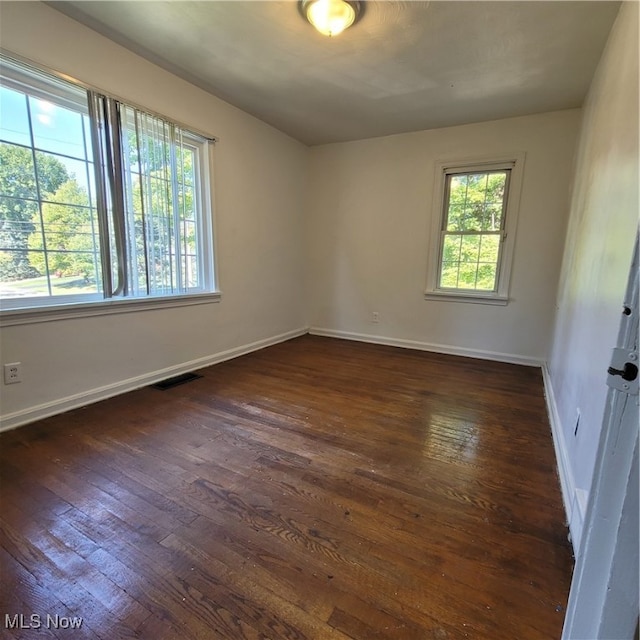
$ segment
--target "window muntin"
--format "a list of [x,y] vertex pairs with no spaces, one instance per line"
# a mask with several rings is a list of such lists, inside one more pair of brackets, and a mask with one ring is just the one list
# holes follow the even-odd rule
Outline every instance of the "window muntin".
[[0,144],[0,293],[3,309],[39,307],[61,303],[142,299],[157,296],[178,296],[210,292],[214,289],[211,229],[208,192],[210,141],[155,116],[10,60],[2,61]]
[[497,292],[501,245],[503,237],[510,169],[499,170],[449,173],[445,174],[445,195],[438,278],[438,288],[470,291]]

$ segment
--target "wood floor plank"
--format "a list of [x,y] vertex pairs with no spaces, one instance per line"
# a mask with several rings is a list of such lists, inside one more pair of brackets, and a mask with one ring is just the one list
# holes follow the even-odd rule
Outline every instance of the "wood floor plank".
[[[305,336],[200,371],[201,379],[164,391],[145,388],[0,435],[2,613],[83,616],[82,632],[47,628],[45,637],[184,639],[409,640],[455,639],[534,640],[560,637],[572,565],[539,369],[311,336]],[[0,623],[1,637],[36,638],[34,629],[8,629]]]
[[[2,552],[3,593],[13,590],[15,596],[21,600],[25,609],[3,611],[3,618],[2,622],[5,632],[9,631],[5,615],[23,614],[27,621],[26,628],[20,631],[26,637],[35,637],[43,629],[57,637],[74,637],[92,639],[109,637],[101,634],[97,630],[102,626],[108,635],[108,625],[101,624],[105,619],[102,609],[82,588],[77,586],[70,580],[66,580],[57,566],[49,560],[45,551],[20,538],[11,527],[3,526],[0,532],[0,548]],[[65,619],[82,618],[82,622],[78,628],[72,629],[59,628],[46,625],[49,617],[56,619],[60,617]],[[32,614],[38,617],[37,627],[31,620]],[[59,590],[53,592],[47,585],[55,585]],[[64,585],[64,590],[59,589]]]

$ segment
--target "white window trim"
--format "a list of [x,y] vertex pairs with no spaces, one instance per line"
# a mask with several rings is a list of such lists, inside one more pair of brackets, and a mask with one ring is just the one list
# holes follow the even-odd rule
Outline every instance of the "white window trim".
[[[434,180],[433,199],[431,209],[431,229],[429,245],[429,259],[426,290],[424,296],[428,300],[434,300],[495,305],[507,305],[509,301],[509,289],[519,211],[525,159],[525,152],[514,152],[508,154],[475,158],[460,159],[436,162]],[[505,216],[504,236],[499,259],[496,291],[492,292],[466,290],[438,289],[438,275],[440,266],[441,236],[443,221],[446,174],[451,171],[470,172],[511,167],[510,183]]]
[[[202,151],[199,157],[199,170],[201,175],[197,183],[198,196],[201,208],[201,236],[199,240],[201,260],[202,277],[204,282],[209,282],[211,287],[207,294],[216,296],[216,300],[220,300],[220,287],[218,265],[218,253],[216,219],[214,199],[215,195],[214,186],[214,178],[216,174],[214,165],[215,159],[214,148],[216,143],[210,140],[208,144],[201,141]],[[208,184],[209,188],[204,190],[200,189],[203,184]]]
[[200,293],[164,296],[153,296],[123,299],[113,298],[107,299],[91,296],[95,301],[72,302],[35,307],[18,307],[10,309],[3,309],[0,314],[0,328],[10,326],[30,324],[76,318],[81,318],[179,307],[219,302],[222,296],[220,291]]
[[[29,67],[35,71],[58,79],[74,85],[87,91],[92,91],[111,98],[136,109],[147,113],[161,119],[171,122],[175,125],[207,140],[214,144],[220,141],[220,137],[205,130],[184,122],[172,116],[168,116],[111,91],[107,92],[103,89],[62,72],[54,68],[7,50],[0,46],[0,57],[17,64]],[[8,77],[7,66],[3,64],[3,74]],[[19,81],[13,78],[14,83]]]
[[[219,138],[125,99],[109,93],[111,98],[170,122],[185,130],[194,137],[193,144],[201,149],[199,168],[200,178],[197,183],[201,205],[201,235],[199,245],[202,257],[201,275],[211,288],[207,290],[172,295],[119,298],[106,298],[99,294],[90,294],[78,296],[58,296],[55,302],[40,304],[38,298],[0,298],[0,327],[37,323],[65,319],[107,315],[220,302],[222,295],[219,282],[216,223],[214,215],[214,147]],[[0,48],[0,54],[9,62],[14,61],[19,65],[30,67],[33,71],[65,82],[80,89],[96,91],[106,96],[101,90],[50,68],[9,52]],[[15,86],[21,90],[23,73],[5,65],[3,72],[7,86]],[[56,90],[48,86],[43,94],[42,88],[44,80],[29,75],[29,92],[46,98]],[[210,184],[210,189],[201,190],[201,184]]]

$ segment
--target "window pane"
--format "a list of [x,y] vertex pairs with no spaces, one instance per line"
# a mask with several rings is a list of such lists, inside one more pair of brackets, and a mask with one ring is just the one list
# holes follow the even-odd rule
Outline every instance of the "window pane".
[[9,142],[30,146],[31,142],[28,119],[26,96],[20,92],[14,91],[6,87],[0,87],[0,113],[2,117],[0,119],[0,139]]
[[497,172],[488,174],[487,187],[487,194],[486,199],[487,203],[502,203],[504,196],[504,188],[505,190],[507,171]]
[[[90,252],[70,252],[47,251],[49,262],[54,266],[49,270],[52,295],[62,295],[100,293],[102,289],[99,274],[99,262],[96,255]],[[69,264],[73,266],[65,270],[55,269],[57,265]],[[81,269],[77,270],[79,265]]]
[[458,282],[458,288],[463,289],[476,289],[476,283],[477,263],[461,263],[460,266]]
[[444,262],[443,264],[440,282],[439,286],[449,288],[456,288],[458,283],[459,262]]
[[83,129],[83,134],[85,150],[82,158],[93,159],[93,151],[91,135],[91,126],[89,117],[87,115],[83,115],[82,121]]
[[[82,199],[82,204],[89,204],[89,193],[95,193],[93,163],[52,154],[36,151],[36,161],[38,181],[41,196],[43,200],[76,204],[81,202],[77,199]],[[65,178],[63,182],[51,182],[50,177],[53,166],[57,169],[59,176]]]
[[195,154],[193,150],[181,147],[178,154],[178,182],[187,185],[193,185],[195,181],[194,178]]
[[496,231],[501,228],[503,208],[503,204],[489,204],[485,206],[482,226],[482,230],[491,231]]
[[508,170],[451,174],[447,175],[449,201],[445,203],[446,207],[445,230],[451,234],[445,232],[442,246],[440,287],[455,288],[467,290],[495,290],[500,247],[500,231],[503,226],[504,199]]
[[481,264],[478,265],[478,272],[476,288],[478,290],[494,291],[496,287],[496,280],[497,268],[496,264]]
[[[61,293],[68,289],[67,293],[87,292],[88,288],[94,292],[101,288],[99,246],[97,240],[97,214],[85,207],[48,203],[42,205],[43,233],[36,232],[29,237],[29,248],[33,250],[47,251],[47,262],[49,273],[59,278],[71,278],[72,280],[57,284],[55,293]],[[45,272],[44,254],[34,254],[39,256],[39,263],[35,266],[41,274]]]
[[499,229],[501,224],[502,209],[506,176],[507,171],[453,175],[448,176],[449,182],[449,198],[446,230],[475,231]]
[[452,175],[450,178],[450,195],[449,199],[450,203],[462,204],[466,201],[467,179],[467,175]]
[[183,249],[186,254],[196,254],[197,250],[196,235],[196,226],[194,222],[187,221],[183,223],[182,237],[183,243]]
[[[3,135],[28,144],[24,147],[6,143],[0,145],[0,246],[4,250],[0,264],[1,296],[15,298],[98,292],[102,286],[100,273],[101,265],[96,210],[90,208],[90,194],[94,192],[93,168],[87,157],[87,116],[77,110],[61,106],[64,90],[56,80],[60,92],[52,96],[51,101],[43,98],[42,85],[37,89],[38,96],[29,96],[4,88],[1,93],[3,114]],[[83,90],[72,88],[69,95],[73,98],[70,102],[82,109]],[[35,150],[30,146],[33,137],[36,146],[56,153]]]
[[461,262],[473,263],[474,265],[477,264],[480,247],[480,235],[474,235],[472,236],[463,236],[461,244]]
[[42,219],[46,245],[47,250],[65,250],[70,249],[72,243],[77,243],[76,236],[81,236],[88,225],[90,232],[91,224],[91,217],[90,212],[87,208],[45,202],[42,206]]
[[439,286],[469,290],[494,290],[495,284],[497,259],[500,239],[498,235],[465,235],[445,236],[443,248],[443,264]]
[[443,254],[443,262],[457,262],[460,258],[460,248],[462,237],[457,235],[446,235],[444,239]]
[[191,255],[187,254],[183,259],[185,272],[185,276],[186,286],[191,287],[199,287],[198,268],[197,258],[195,255]]
[[[22,198],[28,198],[37,199],[37,193],[32,153],[29,149],[5,143],[0,143],[0,195]],[[58,178],[52,175],[53,180]]]
[[193,187],[183,187],[178,197],[178,203],[180,218],[183,220],[195,220],[196,213],[195,208],[194,191]]
[[37,201],[14,198],[0,197],[0,249],[17,249],[25,247],[29,236],[35,230],[34,223],[38,210]]
[[500,240],[500,235],[483,235],[482,237],[479,258],[479,262],[492,263],[496,263],[498,259],[498,255]]
[[484,216],[484,202],[468,202],[466,206],[463,226],[463,230],[468,231],[478,231],[482,230],[482,224]]
[[[22,251],[8,251],[0,250],[0,271],[3,275],[0,284],[0,297],[22,298],[34,296],[49,296],[49,291],[46,270],[40,273],[34,269],[34,265],[44,264],[44,256],[42,252]],[[6,277],[4,273],[18,273],[18,277]]]
[[0,201],[0,248],[6,252],[0,265],[0,281],[13,281],[38,275],[36,271],[30,264],[27,252],[29,235],[36,229],[38,212],[37,191],[31,150],[6,143],[0,143]]
[[465,203],[460,204],[450,204],[448,210],[448,215],[446,227],[446,231],[462,231],[465,227],[464,223],[465,215]]
[[85,158],[85,149],[82,116],[79,112],[64,108],[52,102],[30,96],[29,103],[35,148],[77,158]]
[[467,189],[466,202],[469,204],[484,204],[485,200],[488,174],[484,173],[480,173],[476,174],[469,174],[467,177]]

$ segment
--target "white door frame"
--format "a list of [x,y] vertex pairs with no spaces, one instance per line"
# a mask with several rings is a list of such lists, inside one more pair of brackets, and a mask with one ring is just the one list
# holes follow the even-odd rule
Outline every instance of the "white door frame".
[[[639,610],[639,485],[638,454],[639,438],[638,395],[628,395],[622,391],[610,388],[608,394],[591,490],[585,520],[584,531],[576,561],[562,637],[563,640],[631,640],[637,630]],[[638,304],[638,241],[637,237],[629,278],[617,346],[637,354],[639,309]]]

